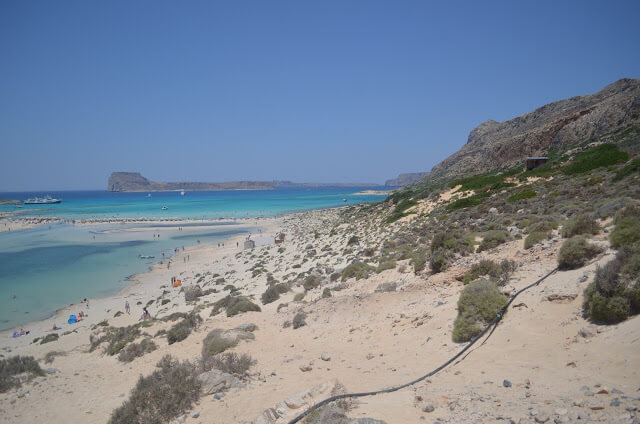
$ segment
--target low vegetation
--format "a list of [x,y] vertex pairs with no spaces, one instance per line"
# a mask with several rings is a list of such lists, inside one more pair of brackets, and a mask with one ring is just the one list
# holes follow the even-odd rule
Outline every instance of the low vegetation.
[[168,344],[172,344],[181,341],[185,339],[191,334],[192,330],[196,328],[203,321],[199,314],[195,312],[191,312],[184,317],[181,321],[173,325],[167,332],[167,338]]
[[157,345],[149,338],[145,338],[138,343],[131,343],[121,350],[118,356],[118,359],[123,362],[130,362],[139,357],[143,356],[147,353],[151,352],[157,349]]
[[[17,388],[21,387],[23,381],[29,378],[46,375],[37,362],[32,356],[14,356],[9,358],[0,360],[0,393],[4,393],[13,388]],[[23,375],[23,379],[19,377]]]
[[484,234],[482,241],[478,247],[477,251],[480,252],[494,248],[501,244],[505,243],[509,238],[509,233],[503,230],[493,230]]
[[372,266],[359,261],[354,261],[346,267],[343,271],[341,275],[341,281],[345,281],[349,279],[354,277],[358,280],[367,278],[370,274],[374,272],[376,268]]
[[212,356],[208,355],[202,357],[202,362],[201,364],[203,371],[208,371],[214,369],[230,374],[243,379],[246,375],[252,364],[252,359],[249,355],[245,354],[238,355],[236,352],[226,352]]
[[558,264],[560,269],[565,270],[578,268],[583,266],[591,259],[601,252],[601,249],[597,246],[588,242],[584,236],[575,236],[566,240],[562,246],[558,254]]
[[288,292],[290,289],[286,284],[282,283],[278,283],[269,286],[261,296],[261,300],[264,305],[271,303],[279,299],[281,294]]
[[485,326],[495,318],[498,313],[507,305],[507,298],[500,292],[495,284],[487,280],[479,279],[467,285],[462,292],[458,301],[458,315],[454,323],[452,338],[454,342],[467,342],[481,333]]
[[549,238],[551,232],[545,231],[534,231],[529,233],[525,239],[524,244],[524,249],[529,249],[539,243]]
[[247,297],[243,296],[228,295],[215,303],[210,315],[214,316],[221,312],[224,308],[228,317],[234,316],[241,313],[252,311],[260,312],[261,308]]
[[601,229],[600,225],[596,220],[586,215],[581,215],[569,221],[563,226],[562,233],[562,237],[568,238],[572,237],[576,235],[595,235],[600,233]]
[[141,335],[140,324],[124,327],[103,327],[102,332],[98,335],[90,334],[90,352],[94,351],[97,348],[104,343],[106,343],[105,352],[106,353],[111,356],[119,353],[127,344],[132,342]]
[[571,163],[564,168],[564,173],[568,175],[573,175],[587,172],[599,168],[626,162],[629,158],[628,154],[619,150],[615,144],[607,143],[590,148],[576,155]]
[[181,362],[167,355],[158,362],[156,370],[149,376],[141,377],[131,392],[129,399],[124,402],[122,406],[113,411],[109,421],[110,424],[127,424],[134,423],[157,424],[169,422],[190,409],[199,398],[201,384],[197,377],[196,367],[188,361]]
[[517,202],[521,200],[529,199],[534,198],[538,195],[537,194],[536,192],[532,190],[524,190],[519,192],[518,192],[507,198],[508,203],[509,202]]
[[491,260],[483,260],[473,265],[469,271],[463,276],[463,282],[465,285],[482,277],[486,277],[500,286],[502,286],[506,284],[517,267],[516,262],[505,259],[499,263]]

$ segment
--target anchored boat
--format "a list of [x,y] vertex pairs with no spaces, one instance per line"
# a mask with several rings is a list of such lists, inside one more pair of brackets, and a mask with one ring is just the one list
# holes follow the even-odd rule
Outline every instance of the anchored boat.
[[61,203],[62,200],[60,199],[53,198],[49,195],[46,196],[41,198],[37,197],[27,199],[27,200],[23,201],[24,204],[52,204]]

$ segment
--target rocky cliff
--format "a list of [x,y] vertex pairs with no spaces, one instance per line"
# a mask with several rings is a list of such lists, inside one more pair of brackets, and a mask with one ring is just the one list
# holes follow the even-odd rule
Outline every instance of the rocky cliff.
[[416,173],[406,173],[400,174],[396,179],[390,179],[385,182],[385,186],[390,187],[399,187],[411,184],[418,181],[423,178],[429,175],[429,172],[420,172]]
[[621,79],[593,95],[579,96],[545,105],[529,113],[501,123],[491,120],[484,122],[470,132],[467,143],[457,152],[433,167],[430,174],[425,180],[437,182],[454,177],[480,173],[521,164],[526,156],[545,155],[553,151],[562,151],[572,146],[594,141],[608,141],[617,142],[616,137],[622,132],[631,128],[637,135],[637,129],[640,125],[640,79]]
[[168,191],[187,190],[191,191],[210,190],[226,190],[243,189],[266,190],[274,188],[274,182],[248,181],[241,181],[217,183],[195,182],[170,182],[164,183],[151,181],[136,172],[113,172],[110,176],[108,182],[108,191],[122,192],[133,191]]

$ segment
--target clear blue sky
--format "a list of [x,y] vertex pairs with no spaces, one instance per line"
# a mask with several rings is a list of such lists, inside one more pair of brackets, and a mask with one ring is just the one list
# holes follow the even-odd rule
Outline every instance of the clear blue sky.
[[469,131],[487,119],[503,121],[555,100],[595,92],[622,77],[640,78],[640,1],[431,2],[427,1],[113,1],[4,1],[0,2],[0,191],[43,189],[105,189],[110,171],[138,171],[157,181],[225,181],[241,179],[381,183],[399,173],[427,170],[466,143]]

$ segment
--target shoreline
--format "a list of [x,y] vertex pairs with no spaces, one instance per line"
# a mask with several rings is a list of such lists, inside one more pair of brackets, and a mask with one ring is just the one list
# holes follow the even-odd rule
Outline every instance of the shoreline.
[[[112,311],[117,305],[116,300],[123,304],[118,308],[124,310],[124,300],[131,297],[142,296],[165,285],[169,288],[170,274],[185,273],[182,269],[212,259],[219,259],[229,254],[234,254],[243,250],[241,243],[247,235],[243,234],[225,238],[220,242],[224,247],[217,246],[212,243],[195,244],[188,246],[166,259],[174,266],[170,269],[166,268],[167,260],[162,265],[159,260],[150,265],[146,271],[128,275],[122,280],[128,283],[114,294],[102,297],[88,298],[89,309],[80,301],[58,308],[45,318],[33,320],[21,325],[0,330],[0,338],[16,341],[15,347],[31,344],[33,339],[52,333],[53,324],[62,329],[55,331],[63,334],[68,331],[73,332],[89,325],[94,325],[104,320],[113,319]],[[232,221],[226,220],[225,225],[233,223],[245,228],[259,228],[262,232],[252,235],[257,247],[267,244],[270,238],[272,243],[277,231],[276,227],[280,228],[284,219],[297,213],[290,213],[279,217],[263,218],[237,218]],[[193,223],[220,224],[220,220],[175,220],[176,225]],[[76,324],[67,324],[68,315],[77,315],[81,310],[88,316]],[[16,338],[12,337],[13,333],[23,328],[30,333]],[[161,231],[162,227],[150,227],[143,230]],[[8,344],[0,343],[0,348],[5,352]],[[189,256],[189,262],[179,262],[184,256]],[[132,311],[136,308],[135,302],[130,302]],[[87,223],[81,225],[109,224],[107,223]],[[163,281],[162,285],[154,286],[159,280]],[[147,223],[155,223],[152,221],[137,221]],[[233,246],[234,241],[238,243],[238,247]],[[165,229],[174,228],[173,224]],[[167,221],[155,221],[158,223]]]

